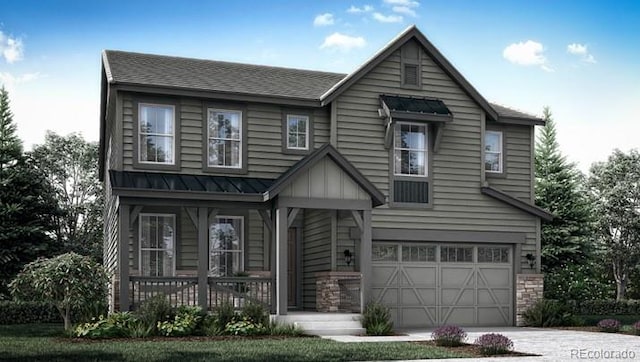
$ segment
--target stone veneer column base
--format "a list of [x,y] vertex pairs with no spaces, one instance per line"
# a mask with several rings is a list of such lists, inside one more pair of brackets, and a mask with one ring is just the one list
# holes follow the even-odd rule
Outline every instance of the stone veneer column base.
[[516,282],[516,326],[524,326],[524,321],[522,316],[525,311],[535,304],[538,300],[543,299],[543,290],[544,278],[543,274],[518,274]]
[[359,299],[357,302],[358,306],[348,305],[341,305],[341,301],[340,280],[356,280],[359,282],[361,278],[361,273],[357,272],[340,272],[335,271],[331,272],[322,272],[316,273],[316,308],[318,312],[334,312],[359,310]]

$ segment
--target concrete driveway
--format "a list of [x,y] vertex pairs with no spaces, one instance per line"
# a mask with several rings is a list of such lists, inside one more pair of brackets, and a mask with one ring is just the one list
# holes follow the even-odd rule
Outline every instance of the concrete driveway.
[[[482,361],[499,361],[503,362],[514,361],[522,362],[529,361],[569,361],[574,360],[627,361],[640,360],[640,336],[565,330],[507,327],[502,328],[465,328],[468,334],[468,342],[472,342],[481,335],[487,333],[498,333],[508,336],[514,343],[514,350],[521,352],[536,354],[541,357],[505,357],[483,358]],[[345,342],[423,340],[430,340],[431,330],[410,330],[405,332],[408,336],[374,337],[340,336],[334,336],[330,339]],[[439,361],[471,361],[479,359],[444,359]]]

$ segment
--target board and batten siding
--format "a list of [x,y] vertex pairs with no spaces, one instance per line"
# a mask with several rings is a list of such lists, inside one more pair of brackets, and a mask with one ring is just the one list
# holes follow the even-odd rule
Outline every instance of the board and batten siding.
[[316,272],[330,271],[331,261],[331,213],[334,211],[326,210],[306,209],[304,216],[303,233],[302,268],[303,308],[308,309],[315,310],[316,306]]
[[[432,209],[389,208],[388,204],[374,209],[372,215],[373,228],[423,229],[522,232],[527,233],[526,242],[522,249],[522,257],[528,253],[536,253],[536,218],[501,202],[480,193],[483,162],[481,158],[481,146],[483,111],[423,50],[421,56],[422,90],[400,88],[400,49],[383,61],[337,98],[337,146],[339,151],[363,173],[385,195],[389,196],[389,150],[384,147],[384,121],[378,115],[380,93],[434,97],[443,100],[454,115],[453,121],[445,126],[438,153],[433,154],[431,176],[433,192]],[[521,257],[523,269],[528,268],[525,258]],[[519,140],[517,134],[507,139]],[[510,157],[518,157],[518,152],[514,151]]]
[[[265,178],[276,178],[304,156],[300,155],[282,154],[282,130],[283,114],[297,112],[275,105],[251,103],[241,105],[238,109],[243,108],[247,113],[247,128],[248,158],[248,172],[243,176]],[[215,172],[203,172],[202,166],[202,154],[207,151],[203,144],[202,133],[206,131],[204,109],[204,104],[217,104],[215,100],[203,100],[192,98],[179,98],[181,130],[180,135],[181,146],[179,154],[181,166],[180,172],[191,174],[215,174]],[[122,114],[123,122],[123,164],[125,170],[136,170],[133,161],[134,136],[133,123],[133,96],[125,93],[123,99],[123,110]],[[329,142],[329,108],[306,110],[313,116],[313,136],[315,149]],[[235,109],[232,105],[227,102],[219,102],[226,109]]]
[[351,176],[347,173],[327,156],[320,160],[312,167],[301,174],[288,186],[279,194],[282,196],[304,198],[313,198],[351,200],[369,200],[370,198],[367,192],[354,181]]

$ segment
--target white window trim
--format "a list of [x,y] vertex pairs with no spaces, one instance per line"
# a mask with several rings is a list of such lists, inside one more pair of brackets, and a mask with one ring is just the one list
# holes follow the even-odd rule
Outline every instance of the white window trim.
[[[171,276],[176,276],[176,260],[177,256],[176,252],[176,232],[177,234],[176,225],[176,214],[152,213],[140,213],[138,217],[138,246],[139,252],[138,259],[138,269],[141,276],[143,274],[142,257],[142,251],[157,251],[172,250],[174,254],[172,261],[172,265]],[[173,249],[159,248],[142,248],[142,219],[149,216],[154,217],[168,217],[172,219],[173,235]]]
[[[486,136],[490,134],[495,134],[499,136],[499,152],[496,152],[484,151],[485,155],[485,159],[483,163],[483,167],[487,173],[504,173],[503,167],[504,169],[503,156],[504,155],[503,148],[503,131],[485,131],[485,145],[486,143]],[[486,154],[499,154],[499,170],[496,171],[492,170],[486,170]]]
[[[207,108],[207,117],[206,121],[207,131],[207,142],[206,146],[207,152],[207,167],[214,168],[239,169],[242,169],[243,165],[243,131],[242,127],[243,123],[243,111],[239,110],[228,109],[214,108]],[[210,112],[217,112],[238,113],[240,117],[239,118],[238,132],[239,138],[237,139],[229,138],[225,138],[211,137],[209,130]],[[233,141],[238,141],[240,145],[239,147],[238,164],[237,166],[213,165],[209,163],[210,158],[209,149],[209,142],[212,140],[220,140],[224,141],[228,140]]]
[[[138,141],[137,139],[138,147],[138,163],[143,164],[168,165],[175,165],[178,156],[176,152],[176,117],[175,106],[170,104],[154,103],[138,103]],[[142,122],[141,115],[141,108],[145,106],[150,107],[168,107],[172,109],[172,134],[152,133],[142,132],[141,127]],[[172,162],[162,162],[143,160],[141,159],[142,153],[142,143],[140,139],[142,135],[147,135],[168,137],[172,137],[173,158]]]
[[[245,220],[244,216],[232,215],[216,215],[213,222],[208,224],[208,228],[210,231],[212,223],[218,223],[218,219],[237,219],[242,221],[240,226],[241,230],[240,245],[240,250],[230,250],[226,249],[222,250],[215,250],[218,252],[234,252],[240,254],[240,262],[239,273],[245,270],[244,250],[245,246]],[[208,240],[208,267],[207,272],[209,273],[211,270],[211,235],[209,235]]]
[[[293,150],[309,150],[309,116],[305,115],[293,114],[287,114],[286,119],[287,124],[286,125],[286,148]],[[290,127],[289,120],[294,117],[299,119],[302,118],[306,120],[306,125],[304,134],[305,134],[305,147],[290,147],[289,144],[289,125]],[[300,134],[298,131],[298,135]]]
[[[428,170],[429,164],[429,132],[427,124],[412,122],[396,122],[393,129],[394,133],[393,138],[393,172],[394,176],[411,177],[426,178],[429,174]],[[395,133],[398,129],[400,125],[410,125],[424,127],[425,131],[425,148],[423,149],[402,148],[396,147],[396,137]],[[412,151],[420,151],[424,152],[424,158],[425,162],[424,169],[424,174],[410,174],[398,173],[396,169],[396,150],[403,151],[401,150]]]

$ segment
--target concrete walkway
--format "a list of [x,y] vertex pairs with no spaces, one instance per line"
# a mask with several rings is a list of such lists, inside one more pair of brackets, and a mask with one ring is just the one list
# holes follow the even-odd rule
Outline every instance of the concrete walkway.
[[[532,361],[569,361],[573,360],[626,361],[640,360],[640,336],[565,330],[526,328],[507,327],[503,328],[465,328],[468,334],[468,342],[472,343],[479,336],[486,333],[498,333],[508,336],[514,343],[514,351],[541,355],[537,357],[503,357],[463,359],[442,359],[437,361],[475,361],[473,360],[506,362],[513,361],[519,362]],[[337,336],[323,337],[342,342],[389,342],[430,340],[431,330],[402,331],[408,335],[404,336],[373,337],[353,336]]]

